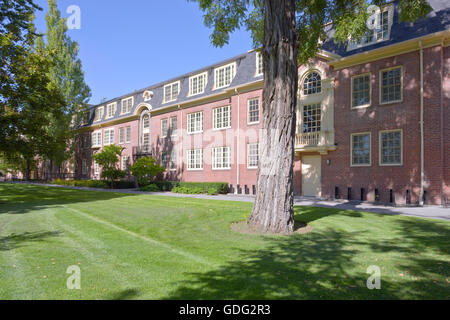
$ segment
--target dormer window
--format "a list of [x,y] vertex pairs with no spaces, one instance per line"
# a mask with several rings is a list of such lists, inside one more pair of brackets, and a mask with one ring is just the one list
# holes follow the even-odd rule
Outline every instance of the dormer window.
[[204,73],[193,76],[189,78],[189,95],[191,96],[204,93],[206,87],[207,81],[207,72],[204,72]]
[[216,68],[214,73],[215,75],[215,89],[218,89],[229,86],[233,80],[236,74],[236,64],[234,61],[233,63],[217,68]]
[[316,72],[310,72],[305,78],[303,85],[303,93],[304,95],[308,95],[320,93],[322,92],[322,85],[321,76]]
[[[378,19],[373,19],[370,23],[369,29],[360,40],[349,40],[348,50],[352,50],[379,42],[389,40],[390,36],[390,31],[392,26],[393,20],[393,13],[394,7],[392,5],[384,7],[378,15]],[[376,26],[377,21],[378,20],[379,26]]]
[[144,101],[150,101],[153,97],[153,92],[151,91],[145,91],[143,95]]
[[94,112],[95,112],[94,122],[101,121],[104,115],[104,107],[102,106],[97,108],[96,108]]
[[263,75],[263,57],[261,53],[262,52],[257,52],[256,55],[256,72],[255,77]]
[[133,105],[134,100],[133,97],[128,97],[130,98],[123,99],[122,102],[121,114],[125,114],[130,113]]
[[108,104],[106,108],[106,119],[113,118],[116,112],[117,108],[117,102],[113,102],[115,103]]
[[164,86],[164,103],[175,101],[179,98],[178,97],[180,90],[180,81],[178,81]]

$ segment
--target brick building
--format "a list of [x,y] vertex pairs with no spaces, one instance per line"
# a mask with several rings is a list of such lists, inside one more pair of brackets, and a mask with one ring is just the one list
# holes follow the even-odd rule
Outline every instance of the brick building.
[[[330,39],[324,43],[322,49],[310,63],[299,67],[299,87],[297,113],[298,125],[296,138],[294,178],[296,195],[359,200],[401,204],[442,204],[450,202],[450,5],[445,1],[429,1],[434,9],[427,18],[413,23],[399,22],[396,1],[381,9],[379,16],[379,27],[372,30],[360,41],[350,41],[344,45],[334,44],[332,25],[328,26]],[[257,178],[260,130],[263,126],[262,109],[263,67],[260,54],[254,50],[244,54],[91,107],[86,113],[79,132],[74,171],[78,178],[99,178],[100,169],[91,159],[92,154],[109,144],[123,145],[124,150],[120,165],[124,169],[140,156],[152,155],[167,168],[166,179],[189,181],[213,181],[228,182],[233,193],[254,193]]]

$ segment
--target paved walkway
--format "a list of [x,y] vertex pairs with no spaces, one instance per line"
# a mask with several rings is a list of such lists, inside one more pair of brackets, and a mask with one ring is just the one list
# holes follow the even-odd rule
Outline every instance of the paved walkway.
[[[378,213],[383,214],[399,215],[437,219],[450,221],[450,208],[446,208],[438,206],[410,207],[396,207],[351,201],[323,200],[313,198],[295,197],[295,206],[306,206],[332,208],[347,210],[353,210]],[[234,194],[212,196],[204,195],[192,195],[178,194],[167,192],[142,192],[137,189],[103,189],[80,187],[63,186],[48,184],[42,184],[15,182],[16,183],[28,184],[44,186],[65,188],[81,190],[107,192],[111,192],[131,194],[145,194],[162,196],[216,200],[247,202],[254,202],[254,196],[246,195],[232,195]]]

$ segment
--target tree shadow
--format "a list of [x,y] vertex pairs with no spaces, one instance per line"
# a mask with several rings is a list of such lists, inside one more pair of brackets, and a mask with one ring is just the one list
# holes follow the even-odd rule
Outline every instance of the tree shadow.
[[295,214],[295,221],[298,222],[310,223],[333,215],[343,215],[351,217],[362,217],[362,214],[358,212],[344,211],[340,209],[326,208],[324,207],[321,211],[320,207],[295,207],[296,211],[301,211]]
[[52,232],[33,232],[31,233],[27,232],[19,235],[15,234],[12,234],[8,236],[0,238],[0,251],[8,251],[16,249],[24,246],[28,243],[39,242],[44,241],[48,238],[57,237],[62,235],[62,232],[58,231]]
[[130,300],[134,298],[140,294],[140,291],[137,289],[128,289],[114,293],[107,298],[107,300]]
[[94,191],[80,190],[61,187],[33,186],[33,185],[0,183],[0,214],[25,214],[31,211],[45,209],[45,208],[75,203],[84,203],[108,200],[125,197],[136,196],[136,194],[129,194],[101,191]]

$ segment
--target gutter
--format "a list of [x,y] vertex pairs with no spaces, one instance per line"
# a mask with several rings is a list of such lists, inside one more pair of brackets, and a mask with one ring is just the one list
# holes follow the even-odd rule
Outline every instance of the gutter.
[[421,172],[420,191],[419,206],[424,206],[424,182],[425,178],[424,157],[424,71],[423,52],[423,48],[421,40],[418,42],[420,50],[420,138],[421,148],[420,152],[421,152],[420,156],[421,162]]

